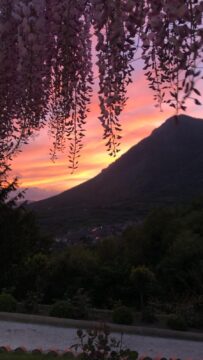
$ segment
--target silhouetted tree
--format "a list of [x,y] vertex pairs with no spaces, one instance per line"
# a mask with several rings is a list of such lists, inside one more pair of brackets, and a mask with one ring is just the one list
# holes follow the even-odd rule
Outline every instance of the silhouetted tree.
[[[52,241],[51,239],[41,235],[34,216],[32,212],[28,211],[22,202],[18,202],[23,199],[23,192],[19,192],[17,178],[9,181],[8,174],[9,168],[5,168],[5,171],[1,173],[0,178],[0,289],[9,287],[10,286],[14,286],[18,287],[25,275],[26,262],[27,262],[29,257],[33,257],[35,254],[49,252]],[[34,287],[34,282],[29,284]],[[23,284],[24,288],[26,287],[26,283]],[[27,271],[26,276],[29,276]]]

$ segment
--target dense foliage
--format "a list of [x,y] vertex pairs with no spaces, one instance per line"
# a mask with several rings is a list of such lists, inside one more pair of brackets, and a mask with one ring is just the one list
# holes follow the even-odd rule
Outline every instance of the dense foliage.
[[[49,252],[51,244],[51,239],[41,236],[33,214],[25,209],[24,204],[19,202],[23,195],[23,194],[17,192],[17,179],[10,181],[8,180],[6,175],[2,174],[0,178],[0,254],[1,258],[0,265],[0,289],[11,289],[17,285],[17,289],[21,292],[21,283],[25,265],[31,262],[40,264],[43,260],[43,256]],[[27,290],[32,289],[32,285],[31,283]]]
[[133,315],[131,311],[128,307],[124,306],[116,306],[113,311],[112,318],[113,322],[119,324],[124,324],[131,325],[133,322]]
[[197,97],[201,94],[195,85],[201,74],[203,34],[202,23],[203,2],[198,0],[80,0],[0,0],[0,39],[1,43],[0,54],[0,163],[11,157],[22,143],[26,143],[32,135],[47,124],[54,139],[52,154],[54,159],[58,150],[63,150],[68,139],[70,165],[73,170],[77,167],[80,150],[83,146],[82,139],[84,135],[86,119],[90,102],[93,82],[92,57],[92,50],[96,51],[99,76],[99,100],[101,114],[99,118],[104,129],[104,137],[109,154],[115,156],[119,150],[121,125],[119,117],[127,101],[127,86],[132,80],[132,73],[137,55],[142,58],[144,63],[144,71],[150,87],[155,93],[155,100],[160,108],[165,101],[177,111],[186,109],[185,100],[192,97],[196,104],[201,104]]
[[[143,315],[146,319],[151,317],[150,311],[146,309],[146,304],[157,303],[165,304],[165,311],[172,312],[177,306],[188,305],[201,306],[201,297],[203,293],[202,279],[203,275],[202,259],[203,255],[203,207],[201,201],[184,208],[161,209],[154,212],[142,223],[125,231],[121,236],[103,239],[96,244],[81,244],[69,246],[56,252],[37,234],[32,216],[18,208],[8,209],[11,220],[6,228],[7,219],[4,225],[7,230],[7,235],[3,233],[5,227],[1,227],[1,273],[0,280],[1,292],[4,287],[10,286],[18,300],[24,300],[29,293],[38,294],[40,303],[53,304],[56,300],[65,302],[73,314],[76,308],[83,312],[81,316],[86,318],[89,306],[111,309],[123,305],[145,310]],[[13,225],[15,227],[14,231],[9,232]]]
[[4,293],[0,294],[0,311],[7,312],[14,312],[16,311],[17,303],[15,299],[12,295]]

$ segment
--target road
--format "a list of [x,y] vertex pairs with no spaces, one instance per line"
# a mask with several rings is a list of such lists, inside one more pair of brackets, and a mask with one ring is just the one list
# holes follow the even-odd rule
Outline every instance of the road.
[[[61,328],[47,325],[29,324],[16,322],[0,321],[0,345],[8,345],[13,349],[19,346],[23,346],[30,350],[37,348],[41,348],[45,351],[49,349],[57,349],[61,351],[65,350],[73,344],[77,342],[76,333],[76,329],[70,328]],[[125,334],[123,340],[125,346],[133,350],[137,350],[140,356],[143,355],[147,355],[153,357],[159,356],[161,355],[170,358],[179,358],[182,360],[203,360],[203,342],[175,339],[170,339],[146,336]],[[113,336],[120,336],[117,334],[113,334]]]

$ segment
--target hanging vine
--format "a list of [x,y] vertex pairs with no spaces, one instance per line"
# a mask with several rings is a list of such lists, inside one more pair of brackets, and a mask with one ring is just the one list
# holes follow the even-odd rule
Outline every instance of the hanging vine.
[[127,98],[127,86],[132,82],[133,62],[136,51],[141,52],[144,63],[144,71],[150,87],[154,92],[154,100],[160,108],[166,103],[173,107],[176,114],[181,110],[185,112],[187,99],[192,99],[197,105],[201,105],[200,98],[201,94],[197,86],[202,79],[201,71],[203,54],[203,28],[202,23],[203,1],[196,0],[52,0],[0,0],[0,164],[4,163],[14,155],[29,138],[47,124],[54,140],[51,155],[53,161],[57,156],[58,151],[68,151],[70,166],[73,171],[77,168],[80,152],[83,146],[83,140],[93,84],[92,57],[92,35],[96,40],[96,51],[99,74],[99,101],[101,113],[99,119],[104,130],[104,137],[107,150],[112,157],[119,152],[122,129],[120,116],[126,104]]
[[198,106],[202,103],[195,97],[201,95],[199,91],[195,88],[195,84],[201,75],[198,66],[202,61],[202,50],[203,38],[202,19],[203,3],[195,0],[183,0],[173,1],[175,0],[155,1],[147,1],[147,20],[142,33],[143,47],[143,57],[145,64],[144,69],[148,71],[145,74],[149,82],[149,86],[155,91],[155,99],[160,107],[164,103],[168,103],[171,107],[175,108],[176,114],[181,110],[186,111],[186,100],[191,97]]

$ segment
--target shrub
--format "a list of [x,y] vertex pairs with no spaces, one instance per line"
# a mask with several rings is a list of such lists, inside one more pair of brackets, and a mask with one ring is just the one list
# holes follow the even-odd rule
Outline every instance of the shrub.
[[72,299],[68,299],[61,301],[57,301],[52,307],[50,313],[51,316],[70,318],[77,319],[86,319],[88,318],[90,305],[89,298],[87,294],[85,293],[83,289],[78,289],[78,290]]
[[50,316],[53,316],[63,318],[74,318],[75,313],[73,305],[69,302],[71,301],[57,301],[51,308],[50,312]]
[[119,341],[111,336],[109,328],[104,324],[92,329],[88,329],[84,331],[80,329],[77,332],[78,342],[70,347],[79,352],[79,358],[85,360],[99,360],[103,359],[114,360],[126,359],[131,360],[138,360],[138,353],[135,351],[131,351],[128,349],[123,347],[122,343],[123,339],[123,335],[121,333],[121,338]]
[[203,295],[200,295],[199,298],[197,298],[194,304],[194,310],[195,312],[200,313],[202,314],[203,312]]
[[201,329],[203,328],[203,314],[201,313],[194,313],[193,316],[189,317],[187,320],[188,326],[192,328]]
[[142,321],[146,323],[151,324],[157,321],[157,319],[152,308],[150,307],[145,307],[143,311],[142,312]]
[[137,351],[129,351],[128,355],[127,359],[128,357],[128,360],[137,360],[138,359],[138,355],[139,355]]
[[74,318],[81,319],[87,319],[89,314],[90,304],[90,300],[87,294],[84,290],[85,289],[79,288],[76,293],[73,297],[71,301],[72,304],[74,309],[74,315],[73,313]]
[[112,318],[114,323],[120,324],[124,324],[129,325],[133,323],[133,316],[132,312],[128,307],[124,306],[119,306],[113,310]]
[[183,316],[178,314],[173,314],[169,315],[167,322],[168,327],[174,330],[186,331],[187,329],[187,322]]
[[17,303],[15,299],[11,294],[3,293],[1,294],[0,295],[0,311],[4,312],[14,312],[16,311]]
[[30,313],[35,314],[39,313],[39,305],[41,298],[41,296],[40,295],[36,293],[31,291],[32,292],[28,292],[26,298],[23,303],[23,307],[24,311]]

